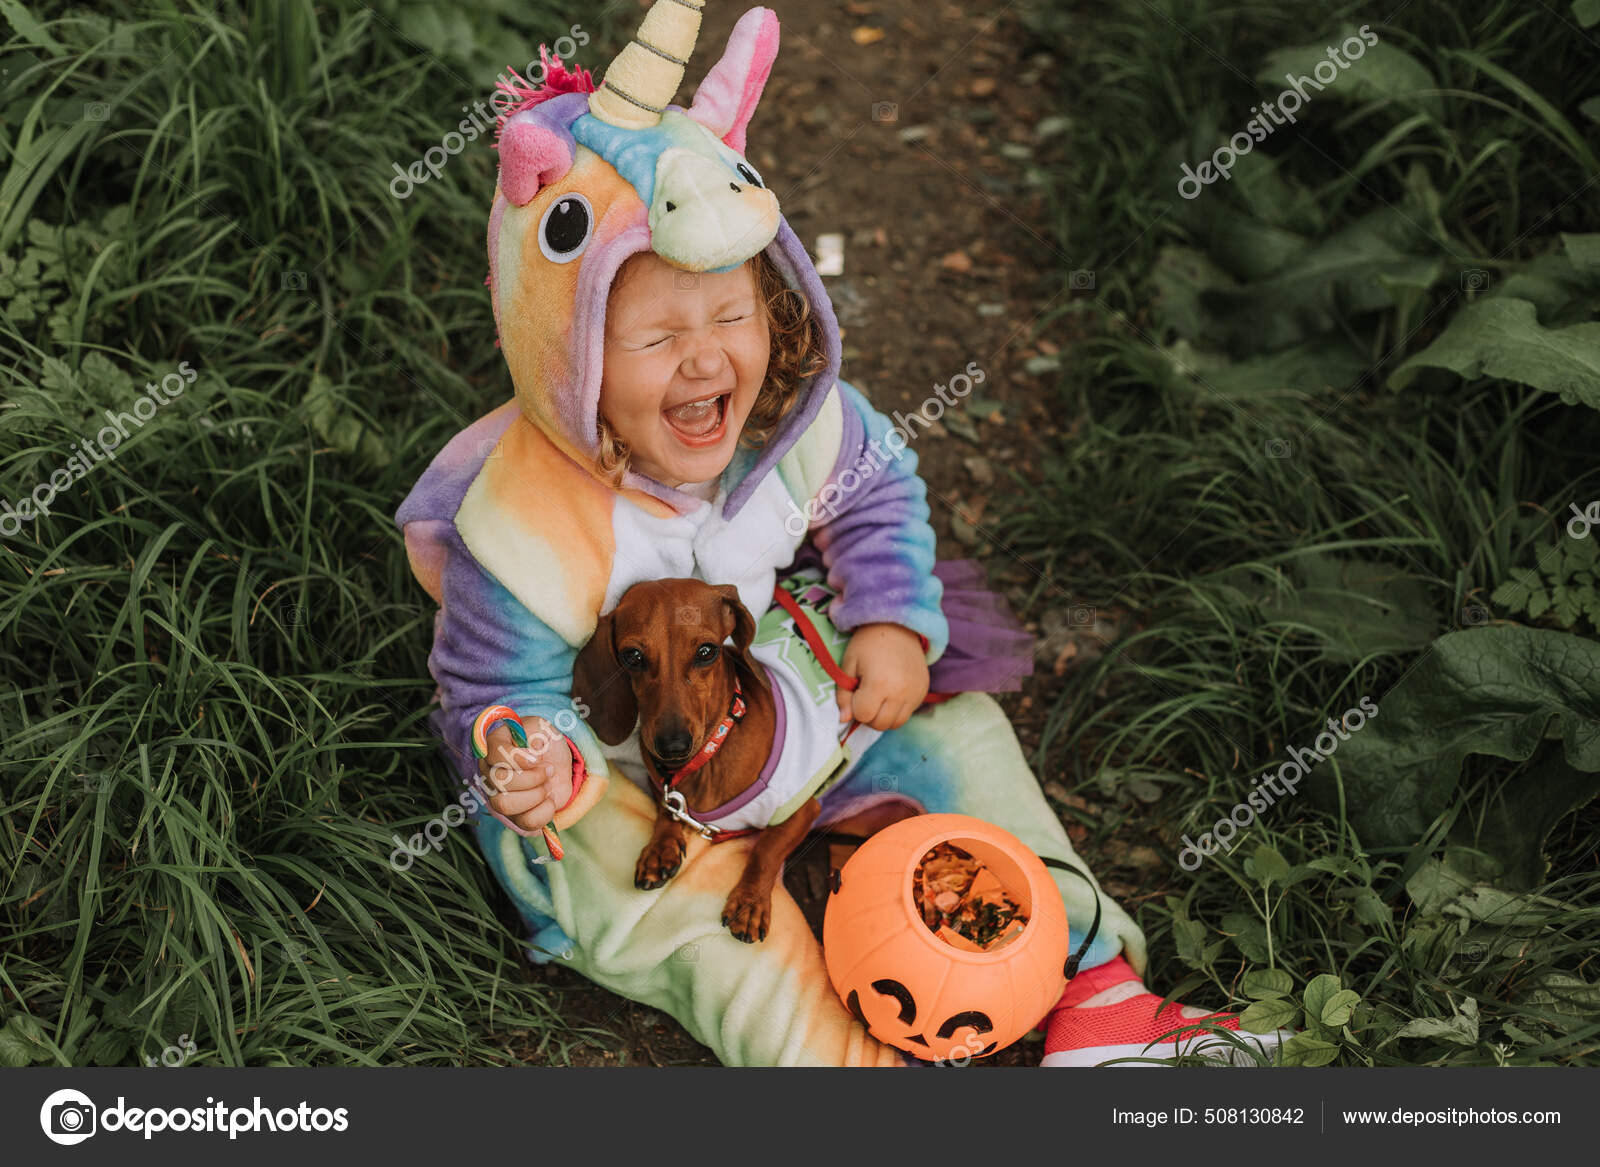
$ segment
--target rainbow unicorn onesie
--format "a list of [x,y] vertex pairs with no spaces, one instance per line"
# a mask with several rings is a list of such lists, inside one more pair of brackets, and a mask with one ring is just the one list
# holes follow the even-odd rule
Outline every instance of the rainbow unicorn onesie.
[[[601,744],[572,708],[573,659],[606,613],[635,582],[677,576],[733,585],[757,619],[772,607],[775,583],[798,558],[818,562],[835,594],[829,616],[842,633],[871,622],[895,622],[925,637],[934,688],[959,694],[880,736],[823,799],[822,826],[891,800],[916,811],[966,813],[1006,828],[1039,853],[1076,860],[991,691],[1016,686],[1028,667],[1028,638],[993,617],[1000,600],[982,589],[970,567],[939,563],[915,455],[857,389],[839,379],[839,330],[824,287],[770,190],[744,155],[746,133],[778,48],[778,19],[766,8],[747,11],[686,109],[672,104],[700,27],[699,0],[658,0],[596,88],[586,73],[556,68],[504,118],[498,142],[500,173],[488,224],[489,290],[515,397],[456,436],[431,463],[397,514],[416,578],[439,605],[429,666],[439,688],[432,723],[462,784],[477,781],[471,728],[483,709],[499,704],[557,725],[586,776],[555,818],[566,857],[551,863],[532,834],[489,812],[471,818],[488,864],[526,922],[532,960],[563,962],[605,988],[673,1015],[727,1065],[902,1065],[906,1057],[873,1039],[832,993],[819,944],[780,882],[767,939],[746,946],[720,925],[720,912],[754,842],[749,836],[714,846],[693,833],[680,872],[657,891],[634,887],[635,865],[657,811],[637,758]],[[794,406],[763,449],[738,453],[709,502],[629,471],[616,488],[597,471],[599,399],[608,290],[623,261],[647,248],[686,272],[730,270],[763,250],[810,303],[825,336],[826,367],[804,383]],[[1123,954],[1142,967],[1144,941],[1124,912],[1085,881],[1057,876],[1070,921],[1089,921],[1098,895],[1103,921],[1084,968]]]

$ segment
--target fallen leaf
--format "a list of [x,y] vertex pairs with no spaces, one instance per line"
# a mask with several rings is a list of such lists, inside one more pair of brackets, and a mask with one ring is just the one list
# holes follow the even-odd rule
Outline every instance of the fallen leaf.
[[958,250],[947,254],[940,261],[940,266],[945,269],[963,274],[972,271],[973,261],[966,252]]
[[882,29],[869,26],[859,26],[851,31],[851,39],[858,45],[865,46],[873,44],[884,38],[886,32]]
[[973,78],[969,86],[969,92],[974,97],[984,98],[993,95],[997,87],[996,79],[985,77]]

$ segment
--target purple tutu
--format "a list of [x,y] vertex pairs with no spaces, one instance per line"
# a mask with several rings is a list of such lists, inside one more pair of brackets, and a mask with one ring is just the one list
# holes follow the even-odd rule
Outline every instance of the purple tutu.
[[930,670],[930,690],[937,692],[1016,692],[1033,670],[1035,637],[1020,625],[1004,598],[987,586],[983,567],[974,559],[936,562],[934,574],[945,585],[940,605],[949,625],[949,646]]

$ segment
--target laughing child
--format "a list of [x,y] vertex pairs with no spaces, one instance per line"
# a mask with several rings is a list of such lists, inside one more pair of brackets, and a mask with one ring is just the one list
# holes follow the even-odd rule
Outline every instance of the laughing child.
[[[499,185],[489,217],[489,289],[516,397],[455,437],[430,466],[397,514],[417,578],[439,605],[430,666],[439,688],[433,723],[464,784],[493,776],[492,813],[473,818],[482,852],[526,922],[534,961],[560,960],[611,991],[670,1013],[727,1065],[906,1065],[911,1059],[871,1038],[833,994],[818,945],[795,903],[779,887],[766,940],[743,945],[720,926],[722,904],[743,868],[749,840],[713,847],[693,834],[680,871],[662,890],[638,891],[633,866],[656,818],[635,739],[607,748],[590,731],[572,697],[574,655],[633,583],[672,576],[734,585],[752,614],[767,612],[780,571],[801,556],[818,556],[837,597],[829,615],[850,640],[840,665],[860,683],[839,695],[841,715],[883,731],[844,780],[825,793],[819,825],[881,821],[909,812],[960,812],[1002,826],[1039,853],[1078,862],[1000,707],[985,691],[1016,687],[1028,655],[971,576],[939,563],[915,453],[860,392],[839,378],[839,333],[829,301],[808,257],[744,152],[746,131],[777,52],[778,20],[768,9],[747,11],[686,110],[672,104],[700,26],[699,0],[658,0],[600,85],[553,60],[541,87],[510,90],[522,100],[501,119]],[[1143,987],[1144,939],[1125,912],[1091,883],[1056,874],[1070,922],[1102,919],[1077,975],[1046,1019],[1046,1065],[1085,1065],[1122,1055],[1171,1056],[1179,1047],[1167,1034],[1204,1012],[1162,1002]],[[530,736],[525,750],[486,712],[502,705],[518,713]],[[558,827],[566,858],[548,862],[539,828]],[[487,727],[487,757],[475,759],[471,739]],[[924,707],[933,685],[958,697]]]

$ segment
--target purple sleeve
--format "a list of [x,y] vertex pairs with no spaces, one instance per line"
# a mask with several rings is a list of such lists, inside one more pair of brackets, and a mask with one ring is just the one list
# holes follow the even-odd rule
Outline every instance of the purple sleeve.
[[839,630],[848,632],[868,623],[887,622],[905,627],[926,638],[929,664],[939,659],[948,642],[949,628],[941,608],[942,584],[934,574],[936,539],[930,524],[925,485],[916,473],[917,455],[905,445],[904,436],[854,388],[841,380],[838,384],[845,421],[840,456],[828,481],[817,495],[813,538],[828,570],[828,582],[842,594],[829,613]]

